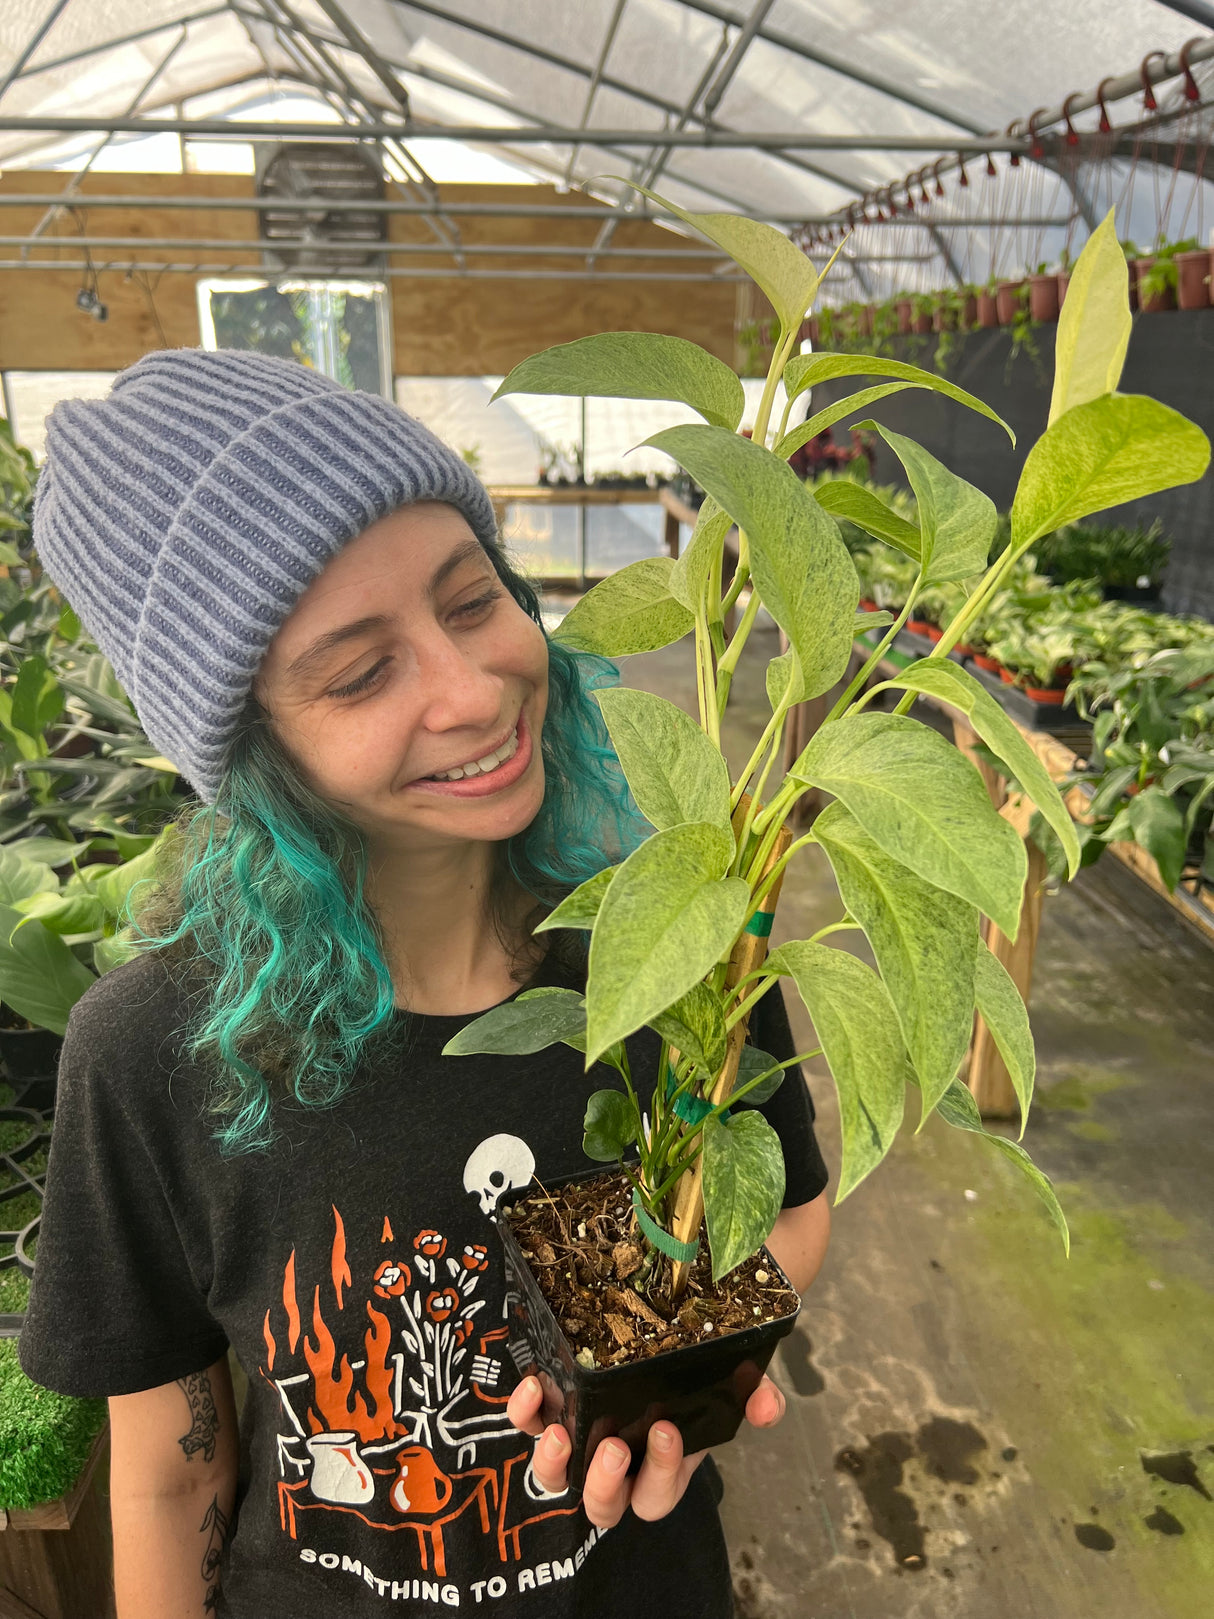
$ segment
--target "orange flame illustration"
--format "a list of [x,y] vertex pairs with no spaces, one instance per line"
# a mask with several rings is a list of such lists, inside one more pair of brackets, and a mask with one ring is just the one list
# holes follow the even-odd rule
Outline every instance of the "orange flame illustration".
[[283,1303],[287,1314],[289,1333],[289,1348],[293,1354],[296,1350],[300,1335],[301,1325],[295,1285],[295,1250],[293,1249],[284,1271],[283,1290]]
[[308,1336],[304,1336],[304,1353],[314,1381],[315,1404],[326,1428],[331,1431],[353,1430],[364,1442],[381,1436],[381,1431],[369,1414],[362,1396],[353,1392],[354,1376],[347,1356],[343,1354],[338,1367],[335,1343],[321,1313],[319,1296],[320,1290],[318,1285],[314,1290],[313,1327],[316,1343],[315,1348]]
[[381,1243],[395,1240],[389,1218],[385,1214],[381,1239]]
[[352,1283],[351,1275],[346,1256],[344,1225],[340,1214],[334,1204],[335,1232],[331,1260],[331,1271],[338,1309],[343,1310],[342,1286],[350,1287]]
[[267,1346],[268,1354],[267,1371],[273,1371],[276,1352],[276,1343],[270,1326],[270,1313],[267,1309],[263,1326],[263,1335]]

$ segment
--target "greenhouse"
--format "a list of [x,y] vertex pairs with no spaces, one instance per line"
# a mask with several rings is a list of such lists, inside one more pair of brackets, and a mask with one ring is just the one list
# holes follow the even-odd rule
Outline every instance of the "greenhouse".
[[775,0],[7,0],[0,21],[0,1619],[335,1619],[473,1609],[532,1619],[1199,1619],[1214,1587],[1214,923],[1214,5],[1204,0],[1088,0],[1062,8],[914,0],[896,8]]

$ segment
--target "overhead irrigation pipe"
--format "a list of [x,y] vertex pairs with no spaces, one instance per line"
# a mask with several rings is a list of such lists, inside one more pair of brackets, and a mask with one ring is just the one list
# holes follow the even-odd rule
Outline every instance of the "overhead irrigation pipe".
[[[880,222],[854,216],[872,204],[887,204],[899,223],[910,223],[894,200],[893,191],[905,189],[910,209],[914,209],[913,188],[923,183],[924,173],[930,173],[939,189],[940,173],[960,168],[964,171],[963,157],[1011,151],[1007,143],[1010,134],[1019,126],[1028,130],[1028,141],[1019,143],[1013,158],[1045,156],[1038,143],[1047,126],[1064,122],[1070,135],[1074,133],[1071,122],[1076,115],[1099,106],[1102,132],[1111,132],[1106,109],[1109,104],[1143,92],[1148,110],[1155,111],[1154,86],[1183,73],[1186,97],[1191,103],[1201,99],[1191,72],[1192,64],[1214,58],[1214,35],[1190,39],[1174,53],[1151,52],[1133,72],[1104,79],[1092,93],[1074,92],[1056,107],[1039,108],[1027,119],[1014,120],[1002,135],[993,134],[986,140],[939,142],[951,154],[890,184],[874,188],[858,201],[836,211],[828,222],[832,226]],[[942,217],[935,223],[950,226],[961,222]]]
[[[446,279],[588,281],[665,283],[705,283],[714,285],[747,284],[748,278],[742,275],[625,271],[595,271],[528,268],[477,269],[400,267],[353,272],[350,267],[337,264],[311,266],[305,271],[273,271],[261,264],[129,262],[99,264],[86,260],[71,261],[0,260],[0,272],[25,269],[70,273],[87,270],[98,274],[128,274],[133,270],[150,273],[253,277],[265,283],[300,274],[348,279],[354,274],[368,280],[441,278]],[[451,252],[436,246],[428,250],[434,253]]]
[[218,118],[190,120],[176,118],[29,116],[0,115],[0,131],[26,133],[170,134],[212,138],[302,140],[455,140],[479,144],[562,144],[774,150],[779,148],[847,151],[872,150],[939,152],[944,145],[951,152],[979,154],[997,151],[1026,155],[1030,144],[1026,138],[997,135],[948,139],[899,133],[870,135],[809,132],[803,130],[750,132],[712,127],[698,130],[586,129],[548,125],[521,127],[372,122],[354,124],[234,121]]

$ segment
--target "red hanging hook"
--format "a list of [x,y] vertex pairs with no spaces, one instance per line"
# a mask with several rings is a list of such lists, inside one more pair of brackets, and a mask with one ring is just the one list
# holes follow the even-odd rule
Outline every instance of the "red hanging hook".
[[905,201],[904,206],[908,212],[914,212],[915,208],[915,201],[913,191],[913,175],[908,175],[902,183],[905,191]]
[[[1006,128],[1005,135],[1010,138],[1021,135],[1023,132],[1021,119],[1013,119]],[[1013,151],[1009,157],[1009,166],[1014,167],[1020,166],[1021,158],[1019,152]]]
[[989,177],[997,177],[998,172],[992,154],[988,152],[986,155],[986,172]]
[[1038,118],[1049,110],[1045,106],[1035,110],[1029,117],[1027,121],[1027,133],[1031,142],[1029,156],[1035,160],[1041,160],[1045,154],[1045,150],[1043,146],[1036,126]]
[[965,188],[969,186],[968,176],[965,167],[964,156],[958,152],[959,184],[960,187]]
[[918,171],[918,178],[921,190],[920,200],[923,205],[930,206],[931,200],[931,195],[928,191],[925,178],[927,171],[927,166]]
[[1066,124],[1066,143],[1071,146],[1077,146],[1080,141],[1080,136],[1074,127],[1070,110],[1071,103],[1083,93],[1076,91],[1067,96],[1062,107],[1062,114]]
[[940,164],[946,159],[940,158],[935,161],[931,166],[935,181],[935,195],[942,198],[945,194],[939,173]]
[[1143,59],[1140,68],[1140,79],[1144,93],[1143,102],[1143,111],[1156,111],[1158,105],[1154,94],[1153,85],[1149,75],[1149,64],[1155,57],[1159,57],[1166,63],[1166,53],[1160,50],[1156,50],[1148,53]]
[[1201,43],[1201,36],[1197,36],[1185,42],[1179,52],[1179,60],[1181,69],[1184,75],[1184,95],[1186,100],[1193,103],[1199,102],[1201,98],[1201,93],[1193,75],[1189,62],[1189,54],[1194,45]]
[[1112,133],[1112,124],[1108,112],[1105,97],[1106,87],[1114,82],[1114,78],[1110,76],[1101,80],[1096,92],[1098,103],[1100,107],[1100,116],[1098,128],[1101,133]]

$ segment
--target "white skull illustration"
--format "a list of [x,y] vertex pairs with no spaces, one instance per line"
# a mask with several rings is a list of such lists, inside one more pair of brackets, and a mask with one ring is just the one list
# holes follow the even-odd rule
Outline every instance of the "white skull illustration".
[[469,1157],[465,1166],[463,1183],[466,1192],[478,1194],[483,1213],[493,1215],[499,1201],[508,1189],[521,1189],[529,1183],[535,1170],[534,1156],[525,1142],[513,1135],[498,1134],[481,1142]]

